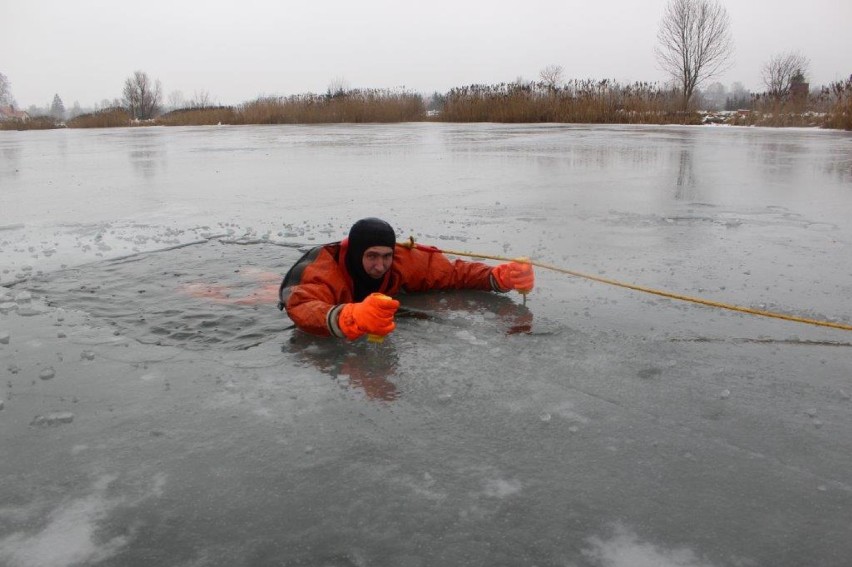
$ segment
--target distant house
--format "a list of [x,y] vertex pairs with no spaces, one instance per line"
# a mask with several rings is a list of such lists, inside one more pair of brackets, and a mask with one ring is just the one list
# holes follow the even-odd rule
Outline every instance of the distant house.
[[25,121],[29,119],[29,115],[24,111],[19,111],[10,106],[0,106],[0,121],[10,120],[14,120],[16,119],[20,120]]

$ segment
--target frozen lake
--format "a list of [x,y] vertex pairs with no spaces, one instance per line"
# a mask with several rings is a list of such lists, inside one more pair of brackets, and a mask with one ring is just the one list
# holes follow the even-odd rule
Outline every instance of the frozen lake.
[[268,295],[305,246],[340,239],[361,216],[379,216],[426,245],[513,257],[523,255],[557,266],[668,291],[814,319],[852,323],[852,133],[796,129],[409,124],[400,125],[168,128],[0,133],[0,565],[12,567],[131,566],[534,566],[594,567],[849,566],[852,549],[852,332],[746,315],[652,296],[541,269],[525,307],[516,294],[440,293],[402,297],[409,313],[381,346],[312,338],[294,330]]

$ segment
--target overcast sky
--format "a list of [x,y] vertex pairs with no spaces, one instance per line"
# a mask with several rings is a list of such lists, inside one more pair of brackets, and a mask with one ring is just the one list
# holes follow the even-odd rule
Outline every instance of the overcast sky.
[[[509,82],[518,78],[537,79],[540,70],[551,63],[564,67],[564,78],[610,78],[621,82],[666,80],[654,57],[658,25],[667,0],[428,0],[417,3],[401,0],[244,0],[234,1],[144,0],[139,2],[82,0],[0,0],[0,73],[7,75],[19,107],[48,105],[57,92],[68,108],[77,100],[84,107],[121,96],[124,81],[135,69],[161,81],[164,96],[179,90],[187,100],[197,92],[208,92],[212,103],[235,104],[264,95],[285,95],[324,91],[337,79],[354,88],[404,88],[426,94],[468,84]],[[852,0],[721,0],[731,18],[736,51],[731,69],[717,79],[727,86],[737,80],[753,91],[762,90],[760,67],[771,55],[797,49],[811,60],[810,83],[823,84],[848,77],[852,71]]]

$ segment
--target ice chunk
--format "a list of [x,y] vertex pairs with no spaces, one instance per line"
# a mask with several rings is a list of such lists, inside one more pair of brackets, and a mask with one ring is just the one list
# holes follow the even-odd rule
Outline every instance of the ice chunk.
[[46,368],[40,372],[39,377],[42,380],[49,380],[55,377],[55,370],[51,367],[47,367],[49,368]]
[[9,344],[10,340],[10,333],[5,331],[0,331],[0,344]]
[[14,310],[18,310],[18,304],[13,302],[4,302],[0,304],[0,314],[6,314]]

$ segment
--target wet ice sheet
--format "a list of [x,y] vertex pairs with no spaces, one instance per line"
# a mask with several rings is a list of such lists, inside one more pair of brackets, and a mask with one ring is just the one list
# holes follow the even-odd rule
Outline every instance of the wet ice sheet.
[[[312,339],[292,331],[273,307],[219,300],[251,298],[296,250],[261,242],[310,243],[339,238],[354,217],[385,210],[402,235],[411,231],[424,242],[511,255],[527,254],[559,265],[732,302],[849,322],[849,135],[790,131],[413,125],[396,127],[188,129],[69,134],[62,159],[60,138],[42,133],[33,138],[1,137],[4,150],[17,151],[16,172],[3,165],[3,282],[25,279],[8,292],[16,307],[0,316],[10,342],[0,345],[4,409],[0,411],[0,445],[6,458],[0,466],[0,561],[13,565],[131,564],[536,565],[844,565],[849,556],[851,404],[849,348],[805,343],[847,340],[838,333],[680,304],[543,272],[525,310],[515,297],[462,293],[407,297],[398,330],[378,348]],[[77,181],[48,214],[23,192],[38,194],[71,177]],[[197,240],[205,243],[113,262],[108,258]],[[101,185],[131,196],[84,207]],[[229,232],[259,245],[227,245],[206,237]],[[71,413],[74,419],[36,420]]]
[[[115,564],[144,560],[252,565],[288,559],[291,563],[388,564],[427,559],[449,564],[515,563],[625,565],[650,556],[663,565],[726,565],[732,557],[784,565],[846,551],[849,502],[848,397],[835,379],[849,368],[826,347],[781,350],[761,345],[697,345],[584,334],[568,326],[544,335],[507,334],[498,303],[475,296],[412,298],[417,310],[433,313],[434,318],[402,318],[398,331],[379,348],[319,341],[289,331],[249,350],[192,350],[141,344],[131,332],[115,335],[114,326],[51,312],[44,336],[21,332],[15,336],[17,373],[11,376],[2,442],[17,458],[4,464],[3,502],[0,556],[12,564],[34,565],[54,549],[57,531],[63,533],[68,557],[109,558]],[[71,424],[28,426],[34,413],[69,410],[76,416]],[[44,382],[34,376],[44,362],[55,364],[56,376]],[[789,545],[790,533],[814,544]],[[742,526],[764,526],[742,537]],[[52,337],[57,329],[69,335],[59,342]]]

